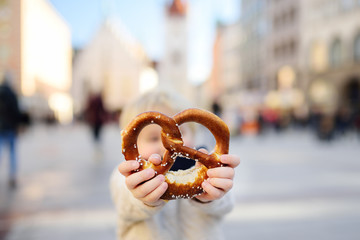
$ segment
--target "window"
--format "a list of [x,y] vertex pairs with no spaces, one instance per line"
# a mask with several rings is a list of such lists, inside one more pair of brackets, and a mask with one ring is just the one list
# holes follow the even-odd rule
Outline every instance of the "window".
[[279,50],[278,46],[274,46],[274,49],[273,50],[275,58],[278,58],[279,56]]
[[360,34],[359,32],[355,38],[354,45],[354,61],[356,62],[360,62]]
[[297,45],[295,40],[293,38],[291,41],[290,39],[289,46],[289,50],[291,55],[294,55],[296,53],[297,49]]
[[266,35],[267,31],[267,21],[266,23],[265,19],[262,19],[258,22],[257,26],[257,30],[256,28],[258,36],[262,37],[262,36]]
[[178,51],[174,51],[172,54],[171,59],[172,57],[172,63],[176,65],[176,64],[180,64],[182,60],[181,55],[182,54]]
[[311,65],[311,69],[317,72],[320,72],[326,69],[327,67],[327,58],[328,60],[327,53],[327,49],[325,44],[321,41],[317,41],[315,42],[314,42],[311,48],[311,50],[310,57],[311,57],[310,61]]
[[340,39],[335,39],[330,46],[330,65],[333,67],[339,66],[341,63],[341,43]]
[[0,62],[7,62],[10,56],[10,52],[11,54],[10,50],[11,50],[10,46],[3,44],[1,44],[0,47]]

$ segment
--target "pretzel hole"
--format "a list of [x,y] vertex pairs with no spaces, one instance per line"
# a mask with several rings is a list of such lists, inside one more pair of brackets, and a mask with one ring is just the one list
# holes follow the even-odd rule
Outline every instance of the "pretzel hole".
[[[216,142],[215,138],[211,132],[207,128],[202,125],[197,123],[192,123],[195,125],[197,132],[194,139],[195,139],[195,145],[197,149],[206,149],[209,153],[215,148]],[[184,123],[187,124],[189,123]]]
[[175,161],[173,165],[170,170],[171,171],[186,170],[194,166],[195,166],[196,161],[192,159],[185,156],[179,155],[175,157]]
[[195,160],[192,159],[183,155],[183,153],[174,153],[176,155],[172,157],[176,160],[175,161],[171,169],[167,172],[166,177],[168,181],[168,182],[178,184],[191,184],[198,180],[199,174],[202,174],[204,166],[200,164],[201,165],[197,165]]

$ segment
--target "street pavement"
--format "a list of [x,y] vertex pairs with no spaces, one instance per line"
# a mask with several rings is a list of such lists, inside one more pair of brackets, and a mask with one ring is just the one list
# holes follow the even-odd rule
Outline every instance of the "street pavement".
[[[360,239],[360,141],[356,136],[351,134],[331,142],[319,142],[309,131],[292,129],[278,134],[270,131],[262,136],[236,136],[231,139],[230,152],[240,156],[242,164],[237,168],[233,190],[236,200],[236,207],[225,219],[223,226],[226,239],[277,239],[312,239],[327,240],[344,239],[351,240]],[[108,184],[110,174],[119,162],[121,152],[120,133],[117,125],[109,125],[104,128],[101,148],[96,148],[91,138],[90,131],[86,126],[79,124],[67,126],[54,126],[36,125],[20,135],[18,146],[19,172],[18,188],[11,190],[7,186],[8,166],[7,155],[3,152],[0,164],[0,239],[10,240],[81,239],[115,239],[116,215],[110,199]]]

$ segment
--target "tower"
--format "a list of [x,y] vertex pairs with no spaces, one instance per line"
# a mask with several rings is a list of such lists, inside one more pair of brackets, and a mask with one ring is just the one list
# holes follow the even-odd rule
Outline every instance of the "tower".
[[192,88],[189,82],[188,76],[187,57],[187,7],[185,3],[180,0],[174,0],[166,7],[165,22],[165,40],[164,53],[159,68],[159,80],[161,85],[171,88],[175,90],[189,99],[192,99]]

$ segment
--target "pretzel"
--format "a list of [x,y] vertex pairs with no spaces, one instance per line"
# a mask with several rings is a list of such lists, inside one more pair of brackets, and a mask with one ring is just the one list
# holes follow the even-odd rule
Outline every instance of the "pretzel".
[[[207,170],[211,168],[219,167],[223,166],[220,160],[220,155],[228,153],[229,145],[229,130],[226,124],[217,116],[207,111],[199,109],[192,108],[183,111],[177,114],[172,118],[159,112],[145,112],[135,117],[132,121],[122,132],[122,152],[126,160],[136,160],[140,163],[140,167],[135,171],[139,171],[148,168],[153,168],[156,175],[163,174],[168,185],[168,189],[161,197],[161,199],[168,200],[183,198],[192,198],[204,192],[201,186],[202,182],[207,178]],[[137,147],[137,138],[142,129],[149,124],[158,124],[162,129],[161,134],[161,138],[163,145],[166,149],[160,165],[155,165],[140,156]],[[179,126],[186,122],[196,122],[206,127],[214,135],[216,142],[213,152],[210,155],[185,146],[181,137]],[[194,160],[200,163],[187,170],[169,171],[178,156]]]

